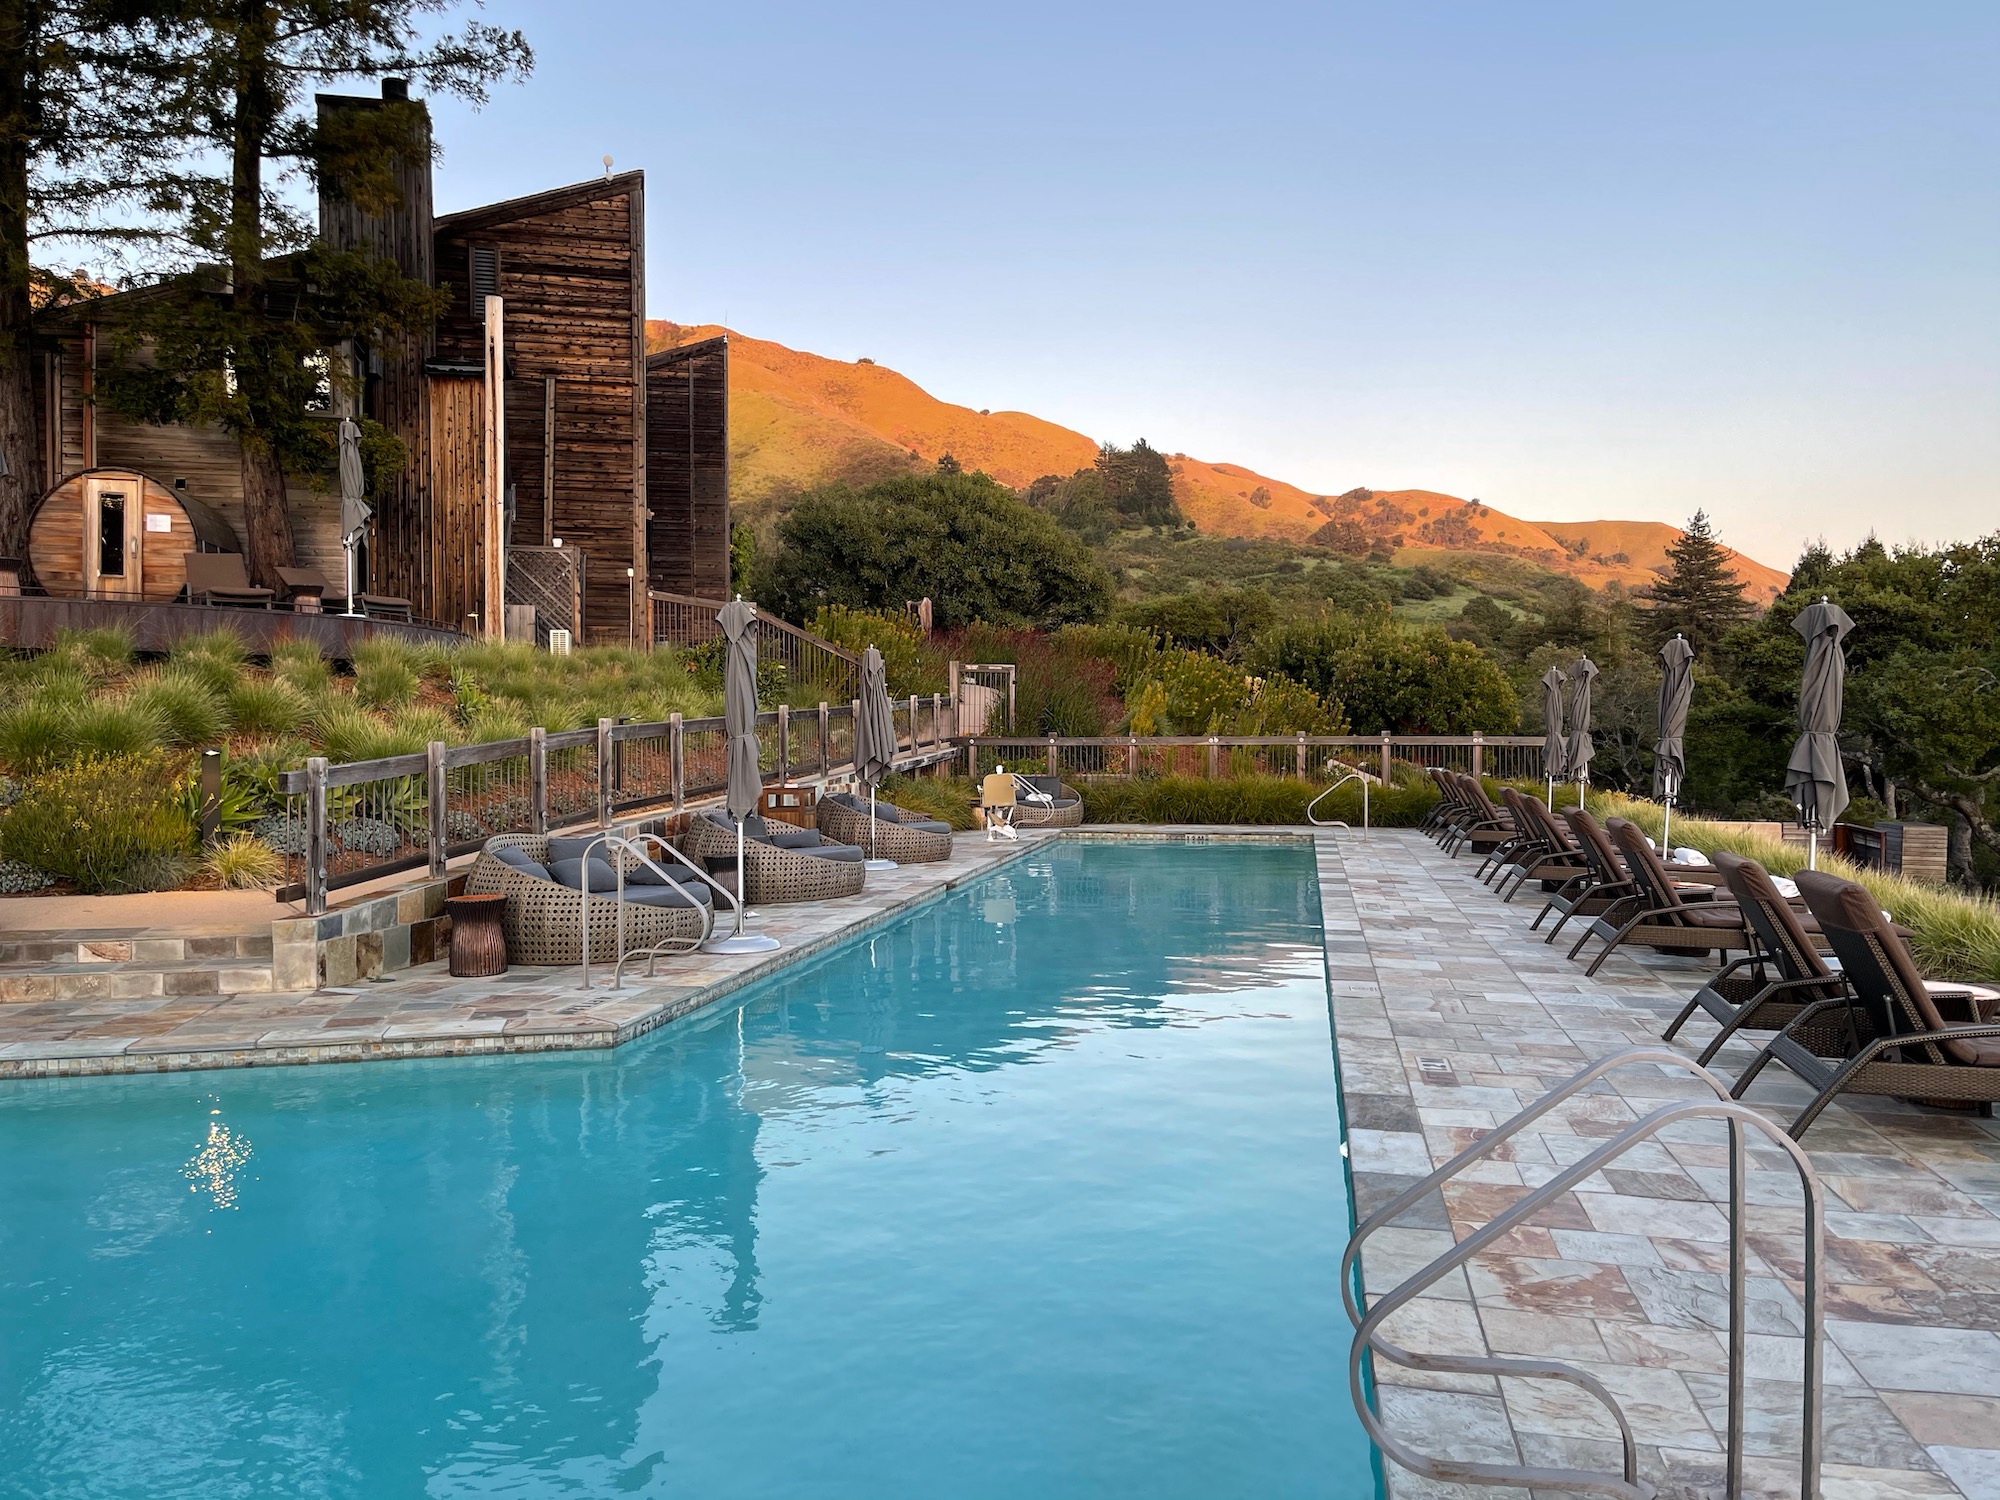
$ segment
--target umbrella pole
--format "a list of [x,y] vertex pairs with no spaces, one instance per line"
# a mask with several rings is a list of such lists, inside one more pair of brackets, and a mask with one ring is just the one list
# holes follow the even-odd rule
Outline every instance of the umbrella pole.
[[345,565],[345,578],[347,593],[347,612],[350,616],[356,613],[356,580],[353,535],[343,538],[343,545]]
[[866,869],[872,871],[883,871],[899,867],[895,861],[878,857],[876,828],[877,824],[876,804],[877,788],[872,782],[870,788],[870,843],[869,856],[863,865]]
[[1809,869],[1816,871],[1817,867],[1817,826],[1815,822],[1807,824],[1809,857],[1808,862]]
[[745,935],[745,903],[744,896],[746,891],[745,868],[745,837],[743,820],[739,818],[736,823],[737,846],[736,921],[735,935],[739,940]]
[[736,885],[733,895],[735,906],[735,932],[729,936],[711,939],[701,945],[701,952],[724,954],[744,954],[770,952],[782,946],[778,940],[765,933],[750,934],[745,931],[746,887],[745,862],[745,840],[743,819],[736,819],[737,842]]

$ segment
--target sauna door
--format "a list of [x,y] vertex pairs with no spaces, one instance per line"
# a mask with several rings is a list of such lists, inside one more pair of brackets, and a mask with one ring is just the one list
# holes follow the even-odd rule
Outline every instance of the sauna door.
[[90,597],[142,597],[143,500],[138,476],[91,477],[85,484],[83,539],[85,588]]

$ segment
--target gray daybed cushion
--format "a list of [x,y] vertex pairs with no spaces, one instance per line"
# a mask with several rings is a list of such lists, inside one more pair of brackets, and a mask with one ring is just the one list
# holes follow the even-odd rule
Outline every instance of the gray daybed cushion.
[[501,845],[489,851],[500,862],[535,878],[547,880],[554,879],[549,870],[542,864],[534,860],[522,849],[513,845]]

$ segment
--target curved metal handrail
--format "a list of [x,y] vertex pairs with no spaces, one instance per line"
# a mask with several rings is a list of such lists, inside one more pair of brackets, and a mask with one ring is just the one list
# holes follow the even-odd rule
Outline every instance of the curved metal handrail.
[[[590,856],[602,847],[608,853],[629,854],[690,902],[701,914],[701,935],[683,949],[684,939],[669,938],[653,944],[643,950],[648,958],[648,978],[653,977],[655,961],[664,951],[695,952],[713,932],[714,910],[711,904],[694,898],[688,889],[646,854],[641,841],[653,840],[669,850],[685,864],[689,861],[659,835],[639,833],[629,836],[607,831],[586,844],[581,872],[581,891],[586,901],[581,926],[580,987],[590,989],[590,923],[588,902],[592,892],[590,885]],[[622,859],[615,862],[616,936],[613,989],[622,988],[622,971],[626,959],[625,864]],[[717,884],[702,871],[697,871],[712,884]]]
[[1362,787],[1363,811],[1363,832],[1369,829],[1369,788],[1372,777],[1367,773],[1337,760],[1329,760],[1326,765],[1328,772],[1343,768],[1347,773],[1317,794],[1306,807],[1306,819],[1311,826],[1351,829],[1351,825],[1341,820],[1323,820],[1315,817],[1315,810],[1322,801],[1350,781],[1360,780]]
[[[1741,1495],[1744,1427],[1745,1265],[1743,1126],[1749,1124],[1783,1147],[1799,1173],[1805,1200],[1805,1350],[1801,1462],[1801,1500],[1817,1500],[1819,1493],[1823,1311],[1822,1275],[1823,1201],[1811,1162],[1793,1139],[1758,1112],[1731,1100],[1715,1075],[1677,1054],[1640,1046],[1593,1064],[1370,1217],[1343,1258],[1342,1297],[1357,1330],[1350,1351],[1350,1386],[1357,1413],[1381,1451],[1412,1472],[1443,1481],[1516,1485],[1571,1491],[1606,1491],[1627,1500],[1652,1500],[1656,1488],[1637,1476],[1636,1448],[1628,1421],[1613,1396],[1592,1375],[1554,1361],[1415,1354],[1385,1342],[1380,1325],[1424,1290],[1537,1213],[1545,1204],[1670,1125],[1697,1118],[1725,1118],[1730,1135],[1730,1303],[1727,1468],[1729,1497]],[[1647,1061],[1679,1066],[1715,1088],[1720,1097],[1664,1104],[1582,1159],[1572,1164],[1389,1292],[1363,1316],[1353,1299],[1353,1268],[1358,1242],[1470,1162],[1479,1159],[1596,1078],[1618,1066]],[[1367,1398],[1366,1371],[1376,1353],[1410,1369],[1558,1379],[1588,1390],[1605,1405],[1621,1429],[1623,1477],[1589,1471],[1434,1459],[1409,1449],[1388,1434]]]

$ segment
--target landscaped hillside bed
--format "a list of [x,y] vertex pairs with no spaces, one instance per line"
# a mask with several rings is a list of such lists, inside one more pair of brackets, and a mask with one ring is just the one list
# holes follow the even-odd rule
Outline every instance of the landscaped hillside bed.
[[[316,753],[339,763],[416,752],[432,741],[465,744],[520,737],[536,726],[559,732],[619,716],[645,720],[716,715],[721,711],[719,672],[707,654],[597,647],[560,658],[522,646],[475,644],[443,651],[383,638],[358,649],[351,674],[338,672],[309,642],[280,643],[267,661],[251,661],[239,636],[226,631],[190,638],[158,662],[137,661],[129,636],[114,630],[66,633],[50,651],[0,658],[0,894],[159,890],[193,885],[255,887],[276,883],[285,825],[276,778]],[[197,843],[199,751],[222,750],[221,837],[204,850]],[[365,843],[371,831],[358,825],[345,831],[350,843]]]

